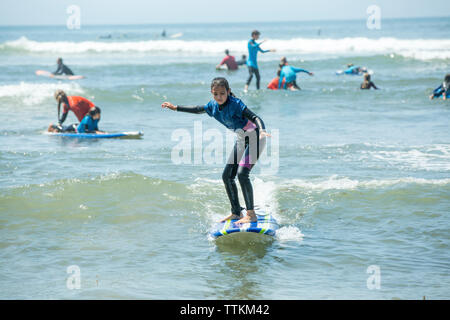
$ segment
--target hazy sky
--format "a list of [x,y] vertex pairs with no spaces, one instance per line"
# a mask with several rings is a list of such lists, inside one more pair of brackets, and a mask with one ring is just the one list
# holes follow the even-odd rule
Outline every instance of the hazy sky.
[[366,9],[371,5],[378,5],[381,10],[381,18],[436,17],[450,17],[450,6],[447,0],[342,0],[285,0],[281,1],[269,0],[161,0],[157,1],[151,0],[35,0],[0,0],[0,25],[65,25],[69,15],[66,11],[70,5],[78,5],[81,11],[81,23],[86,25],[97,24],[148,24],[154,23],[161,24],[184,23],[279,21],[325,20],[358,19],[367,19]]

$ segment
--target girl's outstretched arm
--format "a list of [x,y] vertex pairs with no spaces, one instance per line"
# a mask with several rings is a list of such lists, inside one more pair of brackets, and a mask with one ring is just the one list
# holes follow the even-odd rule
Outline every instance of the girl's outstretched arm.
[[163,108],[167,108],[176,111],[192,113],[196,114],[200,114],[206,112],[204,106],[187,106],[173,105],[173,104],[169,102],[165,102],[161,105],[162,107]]

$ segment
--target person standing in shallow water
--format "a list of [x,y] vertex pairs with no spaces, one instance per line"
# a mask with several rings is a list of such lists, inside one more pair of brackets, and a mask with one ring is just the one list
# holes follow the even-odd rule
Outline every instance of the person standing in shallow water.
[[[205,105],[195,106],[188,106],[174,105],[169,102],[164,102],[161,106],[172,110],[198,114],[205,113],[214,118],[228,128],[236,133],[237,139],[223,172],[222,177],[229,200],[231,204],[231,213],[221,221],[241,219],[235,223],[246,223],[256,221],[257,219],[254,209],[253,190],[249,175],[260,155],[264,149],[266,141],[266,137],[270,137],[265,128],[264,122],[255,114],[239,99],[235,97],[230,88],[227,80],[223,77],[213,78],[211,85],[211,93],[214,98]],[[248,215],[244,217],[241,212],[243,208],[240,206],[237,187],[235,182],[236,174],[241,187],[245,202]]]
[[247,92],[252,79],[254,74],[256,78],[256,87],[259,91],[260,85],[260,75],[257,63],[257,56],[258,52],[266,53],[267,52],[275,52],[275,49],[268,50],[264,50],[259,47],[264,41],[257,43],[256,41],[259,39],[260,33],[258,30],[254,30],[251,34],[251,38],[248,42],[248,51],[249,55],[247,63],[249,74],[246,84],[244,88],[244,92]]

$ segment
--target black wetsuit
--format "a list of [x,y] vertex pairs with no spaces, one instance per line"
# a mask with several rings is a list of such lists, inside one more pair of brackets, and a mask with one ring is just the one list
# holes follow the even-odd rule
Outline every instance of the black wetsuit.
[[[239,203],[238,192],[235,180],[237,174],[243,194],[247,210],[254,210],[253,188],[249,178],[249,174],[265,147],[266,138],[259,139],[260,130],[265,130],[264,122],[246,106],[242,113],[242,117],[248,120],[252,125],[247,124],[242,130],[235,130],[237,136],[237,140],[234,145],[233,150],[229,157],[223,172],[222,177],[229,200],[231,204],[231,212],[236,215],[240,216],[242,208]],[[205,106],[177,106],[177,111],[199,114],[206,112]],[[230,97],[223,105],[219,105],[219,110],[226,108],[229,103]]]
[[63,75],[61,74],[70,75],[74,75],[74,74],[71,70],[71,69],[67,67],[67,66],[62,63],[60,65],[59,63],[57,70],[54,72],[52,73],[55,75]]

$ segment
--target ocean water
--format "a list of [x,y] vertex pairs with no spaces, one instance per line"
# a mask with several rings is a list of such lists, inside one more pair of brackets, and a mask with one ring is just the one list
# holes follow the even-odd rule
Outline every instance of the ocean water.
[[[450,115],[450,102],[427,97],[450,70],[450,19],[444,18],[425,19],[383,20],[381,30],[368,30],[365,21],[317,21],[313,22],[111,26],[83,26],[78,30],[69,30],[64,26],[40,27],[0,27],[0,299],[423,299],[450,299]],[[221,177],[231,137],[221,125],[206,115],[193,115],[162,110],[160,104],[166,100],[178,104],[204,104],[211,99],[209,83],[215,76],[227,76],[233,92],[263,119],[271,136],[266,152],[252,172],[256,202],[274,215],[281,226],[273,242],[213,242],[207,235],[216,221],[230,212]],[[108,131],[144,131],[144,139],[86,141],[54,138],[43,134],[49,123],[58,120],[53,93],[58,88],[70,94],[84,96],[102,108],[101,129]],[[233,72],[214,70],[227,48],[238,58],[245,53],[250,31],[256,28],[262,32],[263,49],[277,48],[277,52],[258,55],[263,90],[255,91],[255,78],[248,93],[242,92],[248,73],[245,67]],[[263,88],[275,76],[278,60],[286,55],[291,64],[314,72],[314,77],[298,74],[301,92],[270,91]],[[79,81],[61,81],[35,76],[36,69],[56,71],[56,58],[61,56],[74,72],[87,77]],[[360,91],[361,76],[335,76],[350,62],[373,70],[372,80],[381,90]],[[80,289],[71,289],[71,266],[78,266]],[[186,138],[184,158],[180,159],[181,134]],[[212,140],[221,147],[211,152]],[[164,28],[169,36],[165,39],[159,36]],[[77,121],[71,113],[65,123]]]

